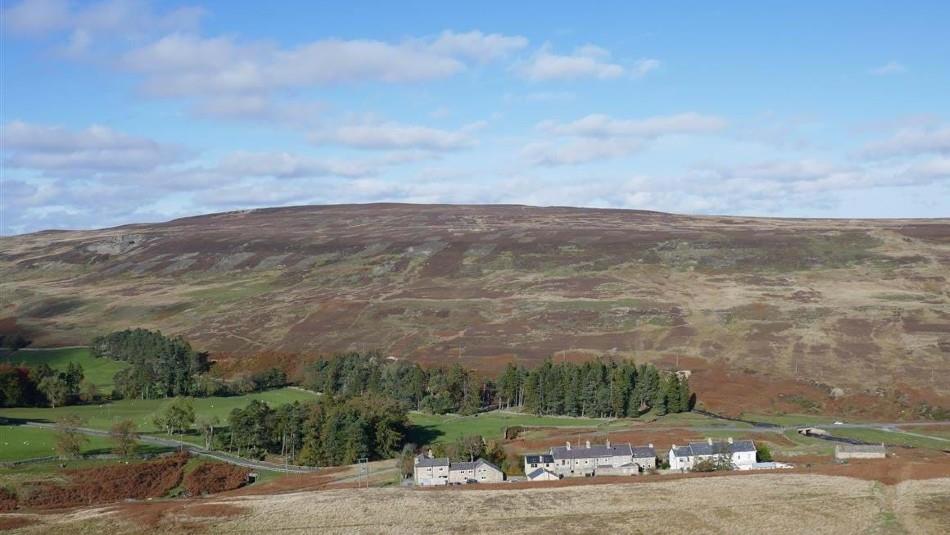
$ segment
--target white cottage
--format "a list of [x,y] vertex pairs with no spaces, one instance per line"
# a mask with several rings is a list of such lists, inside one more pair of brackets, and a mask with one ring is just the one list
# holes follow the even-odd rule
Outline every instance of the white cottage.
[[692,469],[697,462],[709,460],[715,461],[719,458],[727,457],[733,468],[738,468],[756,463],[756,448],[753,440],[746,440],[734,441],[731,437],[725,442],[718,441],[714,442],[710,437],[704,442],[691,442],[685,446],[672,445],[668,455],[670,469],[683,471]]

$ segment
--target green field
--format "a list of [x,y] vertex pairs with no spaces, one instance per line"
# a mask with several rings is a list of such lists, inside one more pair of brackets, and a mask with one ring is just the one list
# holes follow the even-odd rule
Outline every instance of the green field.
[[446,415],[433,415],[415,412],[408,414],[413,427],[410,432],[410,440],[418,445],[439,442],[451,442],[464,435],[481,435],[487,439],[501,439],[505,428],[511,426],[581,427],[595,427],[608,423],[606,419],[538,416],[496,411],[470,416]]
[[0,355],[0,362],[10,363],[16,365],[24,364],[29,367],[35,367],[45,363],[55,370],[65,370],[69,362],[75,362],[81,365],[86,379],[94,383],[101,393],[108,394],[113,390],[113,377],[119,371],[128,367],[127,363],[110,359],[94,357],[88,348],[65,348],[63,349],[28,349],[15,352],[5,352]]
[[[52,408],[12,408],[0,409],[0,418],[53,422],[66,414],[74,413],[84,419],[84,427],[108,430],[114,422],[125,419],[131,419],[137,424],[139,432],[156,434],[161,432],[152,423],[153,416],[158,413],[168,404],[172,403],[172,399],[160,399],[158,400],[124,400],[98,405],[81,405]],[[273,406],[296,401],[306,401],[314,398],[316,394],[303,390],[291,388],[284,388],[239,396],[223,397],[193,398],[196,416],[217,416],[224,425],[230,412],[234,408],[242,408],[255,399],[261,400]],[[199,436],[185,436],[184,439],[197,443],[202,442]]]
[[839,419],[832,416],[828,416],[805,414],[785,414],[781,415],[749,413],[742,413],[740,419],[752,421],[770,423],[783,426],[799,426],[825,424],[830,424]]
[[[939,450],[950,449],[950,440],[942,440],[938,438],[930,438],[911,435],[897,431],[890,431],[868,428],[835,428],[827,430],[834,436],[855,439],[871,443],[883,443],[887,445],[904,446],[935,449]],[[917,433],[926,435],[926,432],[913,431]]]
[[[0,461],[7,461],[56,455],[54,447],[55,439],[55,432],[49,429],[12,425],[0,426]],[[82,454],[108,453],[113,445],[108,438],[90,436],[88,441],[82,449]]]

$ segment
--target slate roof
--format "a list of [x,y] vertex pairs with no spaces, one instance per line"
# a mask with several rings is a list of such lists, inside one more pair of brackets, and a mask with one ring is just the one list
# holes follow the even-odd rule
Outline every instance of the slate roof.
[[754,452],[756,450],[753,440],[739,440],[731,444],[723,441],[714,441],[711,445],[707,442],[690,442],[687,446],[675,448],[673,450],[674,455],[678,457],[697,456],[705,456],[736,453],[741,452]]
[[632,449],[634,458],[654,458],[657,456],[654,448],[647,446],[634,446]]
[[534,479],[544,474],[544,473],[548,473],[552,475],[556,475],[554,473],[549,471],[542,468],[537,468],[537,469],[528,474],[527,477],[529,479]]
[[479,464],[488,466],[496,470],[501,471],[501,469],[497,466],[490,462],[484,459],[481,458],[476,461],[476,466],[480,465]]
[[478,460],[471,462],[454,462],[450,464],[449,470],[452,471],[475,470],[480,465],[485,465],[500,471],[498,467],[491,463],[483,459],[479,458]]
[[676,457],[687,457],[693,455],[688,445],[682,447],[676,447],[672,448],[673,455]]
[[449,466],[449,458],[431,458],[421,455],[420,455],[417,462],[414,466],[421,467],[430,467]]
[[473,462],[455,462],[450,464],[450,471],[474,470],[479,462],[475,461]]
[[594,445],[589,448],[583,447],[572,447],[569,449],[565,446],[553,447],[550,454],[556,459],[577,459],[596,458],[613,456],[632,455],[632,449],[629,443],[624,444],[616,444],[609,447],[605,445]]
[[529,455],[524,458],[528,464],[534,464],[553,463],[554,459],[552,455],[548,454],[543,454],[539,455]]
[[838,451],[850,453],[871,453],[886,454],[886,449],[884,445],[863,445],[839,444],[835,446]]

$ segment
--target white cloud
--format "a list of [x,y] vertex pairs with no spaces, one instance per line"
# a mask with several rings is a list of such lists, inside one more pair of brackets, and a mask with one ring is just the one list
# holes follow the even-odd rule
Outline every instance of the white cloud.
[[644,77],[649,73],[661,67],[661,61],[654,59],[646,58],[635,61],[632,70],[634,77]]
[[390,122],[365,121],[351,123],[316,132],[310,136],[311,141],[316,144],[339,144],[362,149],[417,149],[437,151],[449,151],[473,146],[476,142],[473,136],[474,132],[485,126],[484,122],[471,123],[457,130],[446,130],[423,126]]
[[535,164],[547,166],[574,165],[626,156],[643,150],[651,140],[664,136],[682,134],[702,134],[718,131],[726,127],[726,121],[720,117],[695,113],[684,113],[674,115],[649,117],[641,119],[620,119],[601,114],[592,114],[571,122],[542,121],[536,128],[546,134],[568,138],[561,141],[548,141],[529,143],[522,149],[522,157]]
[[869,70],[869,73],[876,76],[887,76],[900,74],[906,71],[906,67],[903,65],[895,61],[889,61],[889,62]]
[[296,118],[297,126],[303,126],[298,113],[281,113],[282,105],[273,102],[291,92],[309,88],[373,82],[392,83],[415,83],[450,77],[466,70],[471,63],[485,63],[499,59],[527,44],[526,38],[474,31],[463,33],[444,31],[436,37],[423,39],[415,38],[394,42],[360,39],[321,39],[290,48],[282,48],[273,43],[240,41],[233,37],[205,37],[184,33],[174,33],[125,53],[117,62],[118,68],[142,75],[141,90],[151,96],[190,99],[192,111],[200,115],[223,118],[280,119]]
[[2,10],[0,14],[4,28],[14,34],[28,36],[41,37],[57,32],[68,32],[68,41],[61,49],[71,56],[85,55],[97,40],[113,40],[120,37],[136,39],[166,31],[190,31],[196,29],[206,12],[200,7],[186,6],[159,13],[154,11],[150,2],[143,0],[104,0],[96,3],[76,4],[62,0],[24,0],[17,4]]
[[484,63],[506,57],[510,54],[527,46],[528,40],[521,36],[507,36],[500,34],[484,34],[478,31],[472,31],[464,33],[456,33],[449,31],[444,31],[430,46],[432,51],[449,56],[464,57]]
[[605,80],[619,78],[626,75],[636,78],[641,78],[660,67],[661,63],[658,59],[643,58],[627,66],[612,60],[610,52],[604,48],[589,44],[575,48],[571,54],[565,55],[552,53],[550,45],[545,44],[528,61],[516,66],[516,70],[522,77],[535,81],[560,80],[572,80],[590,78]]
[[610,53],[605,49],[591,45],[579,46],[571,55],[560,55],[550,52],[550,47],[546,45],[540,49],[528,63],[521,65],[518,71],[524,77],[534,81],[557,80],[567,80],[583,78],[611,79],[623,76],[625,72],[624,66],[610,62]]
[[891,138],[866,145],[862,152],[865,157],[876,159],[887,158],[897,156],[913,156],[923,154],[950,154],[950,126],[930,125],[921,125],[919,126],[910,126],[898,129]]
[[576,139],[565,142],[537,142],[527,144],[522,150],[522,157],[535,164],[545,166],[574,165],[626,156],[642,150],[645,144],[644,140],[635,138],[595,139]]
[[177,147],[122,133],[105,126],[94,125],[83,130],[73,131],[57,126],[39,125],[16,121],[3,125],[1,143],[5,152],[11,153],[4,160],[5,165],[14,168],[29,168],[46,172],[109,171],[145,170],[180,160],[183,151]]
[[487,63],[527,43],[523,37],[512,37],[495,34],[486,35],[475,31],[466,33],[443,32],[436,40],[413,39],[395,43],[372,40],[321,39],[289,49],[282,49],[268,43],[240,43],[230,37],[206,38],[183,34],[168,35],[148,45],[126,53],[119,64],[126,69],[146,75],[144,87],[149,93],[162,96],[203,96],[217,98],[220,93],[236,94],[264,94],[275,90],[371,81],[395,83],[408,83],[443,78],[459,73],[466,68],[465,58]]
[[61,29],[67,27],[70,20],[70,11],[68,2],[64,0],[28,0],[4,9],[0,13],[0,18],[3,22],[3,26],[10,31],[19,34],[39,34]]
[[279,178],[298,178],[328,176],[338,176],[354,178],[373,174],[375,170],[372,166],[356,161],[347,161],[325,160],[283,152],[254,152],[238,151],[225,156],[218,165],[218,171],[224,174],[241,177],[254,176],[269,176]]
[[557,135],[592,137],[612,137],[616,136],[654,138],[662,135],[704,133],[717,131],[726,127],[726,121],[720,117],[689,112],[674,115],[649,117],[642,119],[619,119],[603,114],[592,114],[569,123],[560,123],[553,121],[544,121],[537,126],[540,130]]

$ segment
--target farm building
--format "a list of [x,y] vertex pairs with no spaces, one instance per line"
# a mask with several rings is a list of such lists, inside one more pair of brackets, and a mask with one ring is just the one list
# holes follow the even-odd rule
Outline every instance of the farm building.
[[710,437],[704,442],[691,442],[685,446],[673,445],[669,453],[669,462],[671,470],[690,470],[697,462],[727,458],[734,468],[738,468],[756,463],[756,448],[753,440],[746,440],[734,441],[731,437],[725,442],[718,441],[714,442]]
[[882,459],[886,457],[886,449],[884,444],[876,445],[862,445],[838,444],[835,448],[835,460],[856,459]]
[[552,455],[548,454],[541,454],[539,455],[528,455],[524,457],[524,473],[528,474],[535,471],[540,468],[541,469],[549,471],[554,471],[554,459]]
[[482,459],[471,462],[450,462],[448,458],[435,458],[421,454],[416,457],[414,461],[413,479],[415,484],[421,486],[433,486],[479,482],[500,482],[504,480],[504,473],[495,465]]
[[500,482],[504,481],[504,473],[495,465],[481,458],[472,462],[462,462],[450,463],[448,483],[453,484],[459,484],[483,482]]
[[448,458],[434,458],[421,454],[415,457],[413,473],[415,485],[426,486],[447,485],[449,477],[449,467],[450,463]]
[[[602,445],[591,445],[588,440],[583,447],[573,447],[568,441],[565,446],[552,447],[549,455],[526,456],[526,473],[539,468],[547,469],[560,477],[579,477],[599,475],[632,475],[647,469],[656,468],[656,455],[652,445],[633,448],[629,443],[613,445],[608,441]],[[538,467],[531,467],[528,457],[538,462]]]

